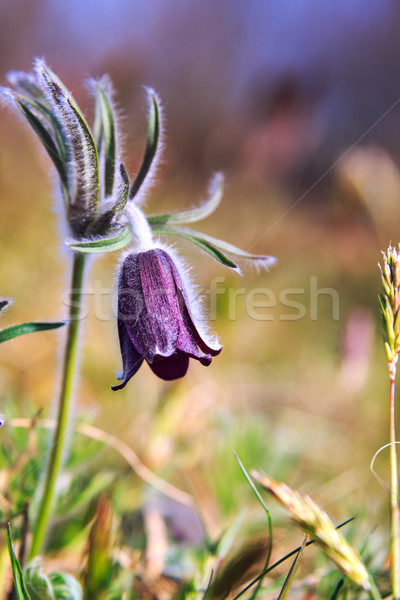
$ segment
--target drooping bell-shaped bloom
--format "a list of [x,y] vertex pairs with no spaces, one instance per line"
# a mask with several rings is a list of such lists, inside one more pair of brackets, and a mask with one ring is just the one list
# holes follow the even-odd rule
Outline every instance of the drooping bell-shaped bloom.
[[184,288],[184,280],[172,258],[165,250],[156,247],[146,251],[130,254],[124,259],[120,274],[118,292],[118,330],[123,364],[122,383],[111,389],[116,390],[123,388],[145,360],[156,375],[165,380],[173,380],[184,376],[188,370],[189,358],[195,358],[207,367],[223,347],[204,332],[198,317],[193,314],[193,303],[189,298],[189,291]]

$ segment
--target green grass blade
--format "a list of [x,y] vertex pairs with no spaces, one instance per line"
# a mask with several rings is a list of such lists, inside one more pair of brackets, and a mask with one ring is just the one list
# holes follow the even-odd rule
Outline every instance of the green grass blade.
[[[255,485],[249,474],[245,468],[242,462],[235,451],[233,451],[234,456],[238,463],[241,470],[250,486],[265,512],[267,516],[268,523],[269,545],[267,556],[264,567],[263,571],[268,568],[271,557],[272,552],[273,540],[273,531],[272,520],[270,512]],[[260,589],[262,584],[263,578],[261,577],[258,582],[253,594],[252,593],[251,600],[257,597],[258,592]]]
[[302,544],[292,564],[279,595],[278,600],[284,600],[286,599],[291,587],[297,572],[300,561],[308,539],[308,536],[305,536]]
[[342,591],[345,582],[345,578],[341,578],[338,583],[330,599],[331,600],[338,600],[340,592]]
[[[290,552],[270,566],[243,588],[232,600],[237,600],[245,594],[252,587],[261,579],[267,574],[287,560],[298,553],[301,548],[301,545]],[[352,517],[342,523],[335,528],[340,529],[349,523],[353,521],[355,517]],[[315,543],[315,540],[310,540],[304,545],[307,547]]]
[[12,542],[10,524],[7,524],[7,539],[8,551],[10,559],[14,583],[16,593],[19,600],[31,600],[25,585],[23,573],[21,567],[17,558],[14,551]]
[[26,323],[18,324],[2,330],[0,332],[0,343],[4,342],[19,336],[39,331],[43,331],[55,329],[59,328],[65,325],[65,322],[28,322]]

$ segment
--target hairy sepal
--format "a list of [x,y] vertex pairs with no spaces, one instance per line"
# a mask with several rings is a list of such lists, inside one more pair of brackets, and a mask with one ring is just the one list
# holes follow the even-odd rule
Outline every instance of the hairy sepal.
[[209,193],[208,197],[200,206],[190,210],[169,214],[150,217],[148,219],[152,225],[180,224],[184,224],[199,221],[211,215],[216,209],[220,203],[223,195],[224,179],[223,175],[220,173],[216,173],[212,179],[209,188]]
[[67,172],[65,158],[65,146],[63,138],[58,138],[58,142],[62,141],[62,146],[63,150],[61,154],[59,148],[53,138],[49,130],[52,124],[51,118],[40,104],[24,98],[20,96],[15,96],[15,101],[18,107],[40,139],[53,163],[60,177],[63,186],[67,189]]
[[188,228],[176,226],[155,224],[150,222],[151,228],[154,233],[172,235],[184,238],[194,243],[210,254],[214,258],[226,266],[234,269],[241,273],[240,269],[237,264],[225,255],[225,252],[230,255],[238,256],[240,258],[249,261],[257,267],[267,269],[277,261],[273,256],[259,255],[253,255],[231,244],[203,233]]
[[131,241],[132,235],[131,230],[127,227],[126,227],[116,235],[111,237],[87,240],[79,241],[70,241],[68,244],[69,248],[75,252],[97,254],[110,252],[122,249]]
[[102,183],[104,187],[104,197],[112,196],[116,172],[116,121],[110,95],[111,85],[107,78],[103,78],[99,81],[93,82],[94,87],[96,94],[96,100],[94,136],[99,154],[100,171],[102,175]]
[[162,116],[160,100],[154,90],[150,88],[145,88],[148,96],[149,108],[149,116],[147,134],[147,141],[144,156],[139,170],[130,190],[130,200],[134,199],[137,204],[141,203],[153,182],[155,173],[158,166],[161,153]]
[[37,65],[37,75],[51,107],[59,120],[68,143],[68,148],[71,159],[68,164],[68,186],[70,201],[68,220],[73,231],[82,234],[93,219],[97,208],[100,191],[98,157],[92,134],[82,114],[66,89],[58,79],[51,76],[52,72],[40,61]]

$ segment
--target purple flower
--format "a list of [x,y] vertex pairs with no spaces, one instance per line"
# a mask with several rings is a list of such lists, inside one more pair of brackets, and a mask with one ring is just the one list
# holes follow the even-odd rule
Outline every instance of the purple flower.
[[190,357],[197,359],[206,367],[210,364],[213,356],[218,355],[222,347],[213,340],[205,340],[205,334],[199,331],[200,327],[193,316],[189,299],[176,266],[169,254],[161,248],[154,248],[148,251],[129,254],[123,262],[119,280],[118,299],[118,330],[123,364],[122,383],[112,387],[113,391],[123,388],[145,360],[156,375],[165,380],[173,380],[184,376],[187,371]]

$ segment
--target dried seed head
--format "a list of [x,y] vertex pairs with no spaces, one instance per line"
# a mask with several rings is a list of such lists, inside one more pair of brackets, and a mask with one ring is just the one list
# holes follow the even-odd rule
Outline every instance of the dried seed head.
[[396,366],[400,350],[400,267],[400,257],[399,250],[390,245],[386,252],[382,252],[383,258],[383,266],[379,265],[383,290],[379,296],[385,346],[391,379],[394,379],[396,371]]
[[352,581],[366,590],[370,589],[370,581],[368,573],[357,551],[347,542],[343,536],[334,526],[327,514],[315,504],[313,500],[307,496],[303,497],[284,483],[277,482],[270,477],[253,472],[253,476],[258,482],[262,486],[277,499],[289,514],[295,523],[300,526],[303,532],[309,534],[321,548],[336,564],[341,571]]

